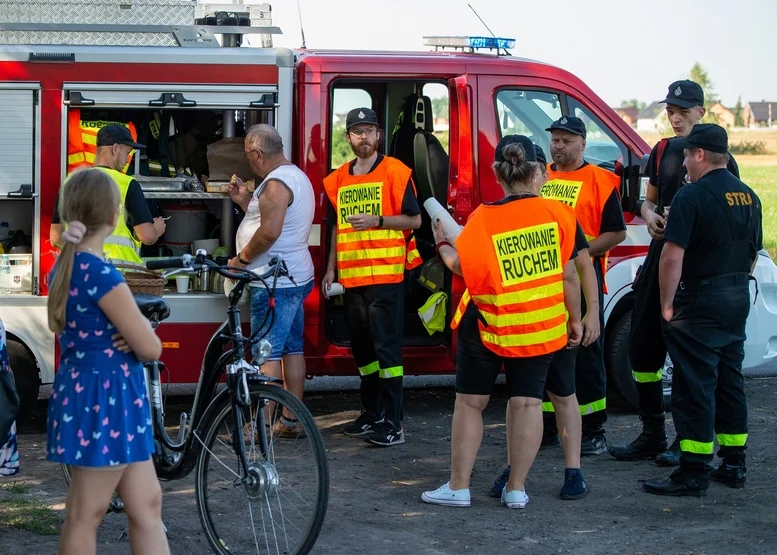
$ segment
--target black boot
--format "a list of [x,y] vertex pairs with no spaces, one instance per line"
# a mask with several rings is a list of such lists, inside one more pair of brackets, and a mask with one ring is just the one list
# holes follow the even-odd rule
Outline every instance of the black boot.
[[701,497],[706,496],[709,482],[708,474],[704,472],[688,472],[677,468],[667,480],[656,480],[648,481],[643,484],[643,488],[649,493],[666,496],[684,496]]
[[667,449],[667,441],[665,429],[665,416],[662,412],[661,414],[647,414],[639,416],[643,422],[643,431],[634,441],[627,445],[619,445],[609,447],[608,451],[615,459],[626,461],[631,461],[645,459],[652,459]]
[[669,467],[674,466],[680,466],[680,456],[681,454],[679,437],[676,437],[670,447],[665,451],[655,457],[655,462],[657,466]]
[[731,456],[723,459],[718,467],[712,470],[710,474],[713,481],[722,483],[731,488],[740,489],[745,486],[746,478],[746,469],[744,461],[744,457],[737,457]]

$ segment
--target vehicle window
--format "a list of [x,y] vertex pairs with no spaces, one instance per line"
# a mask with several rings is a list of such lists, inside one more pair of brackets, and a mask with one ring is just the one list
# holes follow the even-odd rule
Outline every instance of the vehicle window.
[[585,161],[616,172],[616,166],[621,167],[628,155],[626,147],[606,125],[587,108],[571,97],[568,100],[570,110],[573,115],[582,119],[585,123],[587,132],[586,141],[586,148],[584,152]]
[[362,89],[348,88],[338,88],[333,91],[331,122],[331,155],[330,168],[336,168],[354,158],[352,151],[345,137],[346,114],[352,109],[362,107],[373,108],[372,99],[368,92]]
[[446,85],[439,83],[428,83],[423,86],[422,94],[430,98],[432,105],[432,110],[434,129],[433,133],[436,137],[447,154],[449,152],[449,120],[450,116],[449,109],[449,92]]
[[500,89],[496,96],[496,107],[500,130],[500,137],[512,134],[520,134],[528,136],[535,144],[539,144],[545,152],[546,156],[550,157],[549,148],[550,134],[546,130],[552,122],[560,118],[562,112],[558,94],[543,91],[510,89]]

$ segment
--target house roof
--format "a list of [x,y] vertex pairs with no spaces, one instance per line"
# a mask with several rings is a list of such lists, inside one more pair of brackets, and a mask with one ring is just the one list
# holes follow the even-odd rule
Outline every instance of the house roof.
[[616,113],[620,114],[620,115],[629,117],[630,119],[635,120],[639,114],[639,110],[635,107],[621,107],[615,108]]
[[638,113],[637,118],[640,119],[654,119],[660,115],[660,113],[664,111],[664,103],[659,101],[655,101]]
[[777,120],[777,102],[749,102],[749,104],[754,120],[760,122],[769,120],[769,106],[771,105],[772,118]]

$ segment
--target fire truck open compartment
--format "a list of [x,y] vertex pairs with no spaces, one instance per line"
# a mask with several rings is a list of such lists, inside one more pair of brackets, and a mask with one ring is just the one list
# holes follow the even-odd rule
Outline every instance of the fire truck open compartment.
[[[274,123],[276,119],[275,104],[276,86],[195,86],[165,85],[65,84],[64,96],[67,111],[63,116],[65,123],[73,110],[78,110],[78,117],[84,126],[93,121],[98,128],[105,122],[131,123],[139,142],[147,147],[133,154],[127,173],[136,176],[147,200],[153,216],[171,217],[167,221],[168,229],[153,246],[143,246],[140,254],[144,257],[176,255],[193,251],[193,241],[217,239],[228,255],[234,254],[234,235],[241,213],[235,209],[224,192],[190,191],[193,176],[206,188],[209,180],[222,183],[241,167],[244,179],[251,179],[258,185],[258,176],[252,175],[243,154],[242,138],[253,124]],[[210,180],[215,153],[214,146],[221,146],[218,168],[220,176]],[[234,160],[236,168],[232,169],[227,160]]]

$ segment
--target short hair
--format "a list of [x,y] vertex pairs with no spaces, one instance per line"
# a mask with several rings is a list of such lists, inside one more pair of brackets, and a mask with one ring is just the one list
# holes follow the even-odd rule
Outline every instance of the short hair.
[[273,126],[266,124],[258,124],[249,128],[246,137],[255,148],[261,151],[268,156],[276,156],[282,154],[283,150],[283,144],[281,136]]
[[728,153],[722,153],[707,151],[705,151],[705,156],[711,164],[718,165],[727,165],[729,161],[729,157]]

